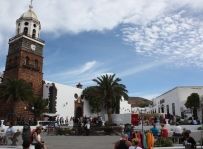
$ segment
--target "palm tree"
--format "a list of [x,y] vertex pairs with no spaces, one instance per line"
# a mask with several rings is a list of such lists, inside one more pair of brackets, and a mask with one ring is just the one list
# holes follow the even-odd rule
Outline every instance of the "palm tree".
[[94,90],[92,89],[95,92],[91,94],[97,99],[101,99],[99,101],[102,106],[106,109],[108,116],[108,121],[111,125],[112,121],[112,113],[119,110],[118,106],[120,106],[119,104],[121,99],[127,100],[128,98],[126,87],[125,85],[118,83],[122,80],[119,78],[115,78],[115,74],[111,75],[109,75],[105,74],[107,75],[102,75],[101,77],[97,77],[97,79],[94,79],[92,80],[98,84],[95,86],[93,86]]
[[9,104],[13,106],[10,109],[11,115],[12,113],[11,119],[14,120],[14,114],[16,113],[15,109],[18,102],[23,101],[23,102],[31,100],[33,97],[33,91],[31,85],[30,85],[26,82],[24,80],[10,79],[5,79],[3,83],[0,84],[0,100]]
[[47,108],[48,104],[48,99],[34,98],[36,99],[34,99],[30,102],[30,106],[33,107],[33,112],[36,118],[39,119],[41,117],[42,113],[46,112],[47,110],[48,112],[48,106]]

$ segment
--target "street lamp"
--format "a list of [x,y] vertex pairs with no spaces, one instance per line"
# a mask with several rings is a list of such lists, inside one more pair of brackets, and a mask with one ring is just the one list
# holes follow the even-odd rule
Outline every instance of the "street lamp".
[[141,122],[142,128],[142,134],[144,132],[143,125],[143,112],[146,112],[146,108],[142,109],[144,108],[139,109],[138,107],[138,110],[141,116],[141,120],[142,124]]
[[202,118],[201,125],[201,149],[202,149],[203,143],[203,137],[202,139],[203,133],[202,135],[203,131],[203,97],[200,104],[201,114]]

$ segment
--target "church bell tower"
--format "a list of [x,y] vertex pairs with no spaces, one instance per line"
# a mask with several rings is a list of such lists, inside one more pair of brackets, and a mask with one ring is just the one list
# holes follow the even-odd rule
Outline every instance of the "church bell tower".
[[43,65],[43,48],[45,44],[45,43],[41,38],[40,40],[40,35],[41,25],[39,19],[33,10],[32,5],[32,3],[29,7],[28,11],[22,14],[20,18],[16,20],[16,32],[15,36],[9,39],[9,46],[8,53],[6,61],[6,65],[4,73],[4,77],[6,78],[15,79],[20,79],[24,80],[30,84],[32,86],[34,94],[37,96],[42,97],[43,81],[43,71],[42,73]]

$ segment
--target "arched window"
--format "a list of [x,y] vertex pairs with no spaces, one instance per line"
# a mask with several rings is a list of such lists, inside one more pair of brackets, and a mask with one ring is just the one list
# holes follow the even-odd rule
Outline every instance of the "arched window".
[[33,29],[32,38],[36,38],[36,31],[37,30]]
[[24,30],[23,32],[26,36],[28,33],[28,28],[26,27],[24,27]]
[[26,26],[30,23],[27,22],[25,22],[24,25]]
[[175,111],[175,103],[172,103],[172,113],[175,117],[176,112]]
[[18,26],[17,33],[18,35],[20,32],[20,28]]
[[30,61],[29,57],[26,57],[25,60],[25,65],[29,65],[29,61]]
[[38,60],[35,60],[34,63],[34,67],[37,68],[38,68]]

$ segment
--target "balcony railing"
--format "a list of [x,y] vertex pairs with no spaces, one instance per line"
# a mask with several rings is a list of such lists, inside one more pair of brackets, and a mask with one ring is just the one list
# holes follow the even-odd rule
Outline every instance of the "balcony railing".
[[17,38],[24,35],[28,37],[36,40],[42,43],[45,43],[45,41],[39,38],[33,38],[32,36],[24,34],[25,33],[20,33],[22,34],[19,34],[9,39],[9,42],[15,39],[16,38]]

